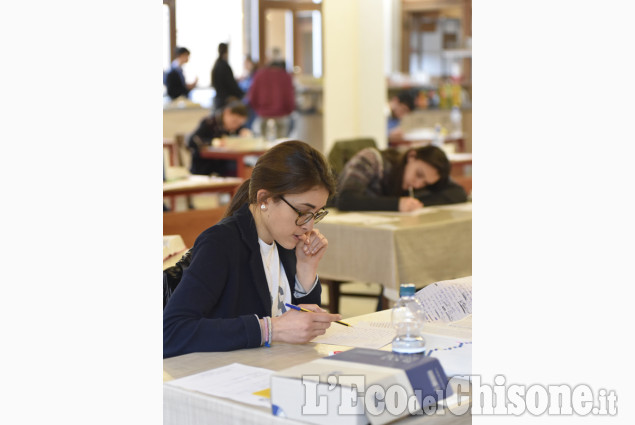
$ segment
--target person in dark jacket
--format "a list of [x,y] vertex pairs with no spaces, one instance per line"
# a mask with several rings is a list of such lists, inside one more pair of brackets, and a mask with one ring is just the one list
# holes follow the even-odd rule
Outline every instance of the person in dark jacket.
[[236,81],[232,70],[228,62],[228,43],[220,43],[218,47],[218,53],[219,55],[211,71],[211,83],[216,92],[213,102],[214,108],[219,109],[227,105],[229,97],[234,97],[240,99],[244,96],[244,92],[241,89]]
[[238,100],[233,100],[223,108],[214,112],[209,116],[203,119],[194,133],[192,133],[188,140],[188,147],[192,155],[190,171],[193,174],[209,175],[215,173],[222,176],[227,176],[236,171],[230,167],[236,166],[230,162],[221,160],[204,158],[200,157],[200,149],[205,146],[210,146],[213,139],[225,136],[252,136],[251,131],[244,126],[248,116],[248,111],[246,106]]
[[336,207],[343,211],[352,210],[399,211],[406,212],[427,206],[464,202],[468,199],[465,190],[450,178],[450,162],[442,149],[434,146],[427,146],[415,149],[410,149],[402,153],[394,149],[380,151],[374,148],[363,149],[349,160],[338,177]]
[[[320,308],[321,290],[317,267],[327,248],[329,241],[313,226],[328,213],[323,208],[335,189],[334,178],[326,160],[320,152],[300,141],[288,141],[276,145],[260,157],[250,178],[241,185],[228,208],[225,218],[199,235],[191,250],[191,261],[165,307],[163,319],[163,358],[194,352],[225,351],[258,347],[276,342],[305,343],[324,333],[333,321],[342,319],[339,314],[330,314]],[[287,308],[287,303],[301,306],[314,312],[310,314]]]
[[184,47],[179,47],[176,51],[176,58],[172,63],[170,69],[166,75],[164,82],[166,86],[168,96],[173,100],[181,96],[188,97],[190,92],[196,85],[198,81],[198,77],[191,83],[186,83],[182,68],[183,65],[189,61],[190,51]]

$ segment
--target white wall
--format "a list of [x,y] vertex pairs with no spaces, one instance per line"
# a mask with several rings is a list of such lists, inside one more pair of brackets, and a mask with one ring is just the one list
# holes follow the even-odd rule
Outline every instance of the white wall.
[[209,87],[211,83],[210,76],[213,65],[218,56],[218,44],[222,42],[229,42],[229,56],[228,61],[237,79],[243,72],[244,55],[243,32],[243,2],[238,0],[214,0],[198,1],[186,0],[177,2],[176,18],[177,28],[177,45],[187,47],[191,53],[189,62],[184,66],[184,73],[188,82],[198,77],[198,87]]
[[384,26],[384,50],[385,62],[384,67],[386,75],[399,71],[400,67],[401,45],[401,0],[383,0]]
[[386,119],[384,113],[386,94],[386,85],[384,71],[384,10],[381,0],[324,0],[322,7],[324,22],[324,151],[327,155],[336,140],[360,137],[371,137],[375,139],[379,147],[386,147]]

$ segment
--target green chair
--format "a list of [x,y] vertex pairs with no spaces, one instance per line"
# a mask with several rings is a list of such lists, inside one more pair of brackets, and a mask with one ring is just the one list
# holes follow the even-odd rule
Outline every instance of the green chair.
[[332,168],[336,175],[339,175],[343,169],[345,164],[358,152],[363,149],[370,147],[377,148],[375,140],[372,138],[356,138],[354,139],[348,139],[336,141],[330,151],[328,156],[328,160]]

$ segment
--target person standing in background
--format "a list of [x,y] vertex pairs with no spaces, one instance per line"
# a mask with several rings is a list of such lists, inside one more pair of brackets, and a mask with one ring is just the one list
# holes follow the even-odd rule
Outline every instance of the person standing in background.
[[389,102],[390,112],[387,123],[388,143],[403,141],[403,131],[401,127],[401,121],[403,117],[415,110],[415,98],[409,91],[404,91],[393,97],[392,96]]
[[238,80],[238,84],[241,89],[244,93],[247,93],[252,83],[255,74],[258,69],[258,65],[252,59],[250,55],[246,55],[244,63],[244,73]]
[[266,130],[267,122],[271,120],[275,123],[275,138],[288,137],[291,120],[290,116],[295,109],[295,96],[292,78],[286,71],[284,67],[284,60],[280,58],[280,52],[279,48],[273,48],[270,62],[266,67],[258,71],[255,75],[247,96],[249,104],[254,110],[257,116],[254,126],[255,133],[268,136]]
[[216,92],[213,102],[214,108],[219,109],[223,108],[227,103],[228,97],[234,97],[241,99],[244,94],[234,77],[233,72],[227,60],[228,58],[228,43],[220,43],[218,46],[218,57],[211,72],[211,83]]
[[195,87],[198,81],[198,77],[195,78],[194,82],[188,84],[185,79],[182,68],[183,65],[189,61],[190,51],[184,47],[179,47],[176,51],[176,57],[172,63],[170,69],[166,75],[164,83],[166,85],[168,96],[173,100],[181,96],[189,96],[190,91]]
[[[244,63],[244,75],[238,79],[238,85],[244,93],[248,93],[250,87],[253,81],[255,74],[258,69],[258,64],[253,61],[250,55],[246,55]],[[242,102],[248,107],[248,116],[246,124],[245,122],[245,127],[251,129],[254,121],[256,117],[254,110],[250,107],[248,99],[246,95],[242,98]]]

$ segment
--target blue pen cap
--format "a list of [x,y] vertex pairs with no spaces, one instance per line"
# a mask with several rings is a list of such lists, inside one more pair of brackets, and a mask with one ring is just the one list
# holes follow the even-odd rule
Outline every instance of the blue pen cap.
[[399,295],[400,297],[407,296],[414,296],[416,291],[415,284],[413,283],[405,283],[400,285],[400,290]]

